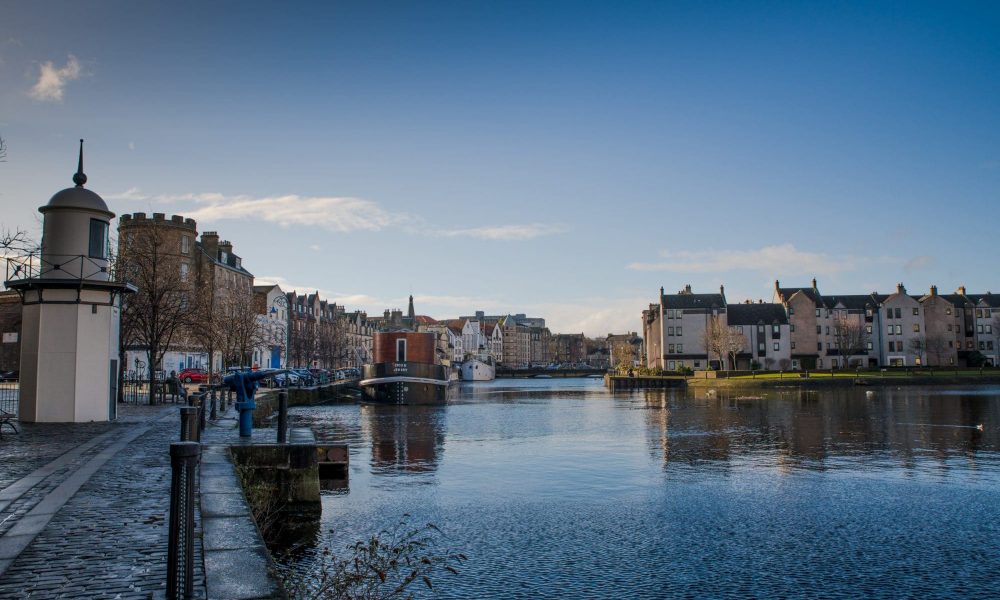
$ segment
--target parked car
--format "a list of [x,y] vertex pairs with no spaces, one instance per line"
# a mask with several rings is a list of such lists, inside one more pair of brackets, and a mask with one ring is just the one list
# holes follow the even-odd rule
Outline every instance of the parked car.
[[15,381],[19,380],[19,370],[12,370],[10,371],[0,372],[0,381]]
[[296,374],[300,380],[300,384],[305,385],[314,385],[315,379],[308,369],[292,369],[288,372]]
[[208,374],[206,370],[197,368],[188,368],[180,371],[177,376],[183,383],[206,383],[208,379]]
[[283,387],[290,385],[300,385],[300,379],[297,374],[289,372],[290,373],[278,373],[273,376],[273,379],[276,386]]

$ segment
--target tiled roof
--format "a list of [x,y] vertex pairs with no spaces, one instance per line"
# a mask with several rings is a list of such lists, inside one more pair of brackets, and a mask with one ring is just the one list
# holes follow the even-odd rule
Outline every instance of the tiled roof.
[[662,303],[665,308],[674,309],[698,309],[725,308],[726,304],[723,295],[718,293],[710,294],[681,293],[677,294],[662,295]]
[[864,311],[869,308],[876,308],[879,302],[872,294],[861,294],[859,295],[838,295],[832,296],[828,295],[823,297],[824,304],[830,308],[834,308],[839,304],[850,311]]
[[801,292],[804,294],[813,302],[818,306],[823,306],[823,298],[817,291],[811,287],[802,287],[800,288],[778,288],[780,296],[786,301],[797,292]]
[[755,304],[730,304],[727,308],[727,324],[732,325],[755,325],[760,323],[769,324],[785,324],[789,321],[783,304],[769,303],[757,303]]

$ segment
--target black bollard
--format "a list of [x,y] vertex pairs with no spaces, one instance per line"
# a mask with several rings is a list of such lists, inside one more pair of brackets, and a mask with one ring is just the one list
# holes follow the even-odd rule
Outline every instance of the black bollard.
[[200,439],[198,428],[198,409],[192,406],[180,407],[181,428],[180,435],[180,441],[199,441]]
[[199,413],[199,433],[206,428],[206,404],[209,398],[209,394],[205,393],[200,396],[199,401],[198,407]]
[[286,443],[288,426],[287,421],[287,392],[281,391],[278,395],[278,418],[277,443]]
[[199,444],[192,442],[175,442],[170,445],[171,466],[172,472],[170,495],[166,595],[166,599],[187,598],[193,597],[194,581],[194,520],[196,467],[200,450]]
[[217,405],[216,398],[213,396],[211,400],[211,413],[210,417],[212,421],[216,421],[218,418]]

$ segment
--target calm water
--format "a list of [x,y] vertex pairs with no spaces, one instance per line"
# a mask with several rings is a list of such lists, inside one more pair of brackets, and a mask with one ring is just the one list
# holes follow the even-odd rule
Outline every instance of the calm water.
[[445,407],[337,406],[295,410],[295,421],[312,426],[323,439],[351,444],[350,486],[324,497],[321,543],[339,548],[398,520],[405,512],[445,530],[448,545],[470,555],[460,577],[438,577],[439,596],[476,598],[839,597],[1000,597],[1000,389],[876,389],[869,399],[863,389],[828,392],[766,392],[767,399],[708,398],[684,391],[643,391],[610,395],[598,379],[497,381],[464,388],[459,402]]

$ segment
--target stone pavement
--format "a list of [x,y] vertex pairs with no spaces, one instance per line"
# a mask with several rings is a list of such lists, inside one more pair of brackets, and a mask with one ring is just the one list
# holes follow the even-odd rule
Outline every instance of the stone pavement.
[[[169,444],[179,437],[178,406],[123,406],[117,423],[72,425],[25,425],[20,434],[4,435],[0,444],[3,483],[0,492],[0,598],[147,598],[163,595],[165,584],[170,477]],[[196,533],[196,597],[205,597],[199,518]]]

